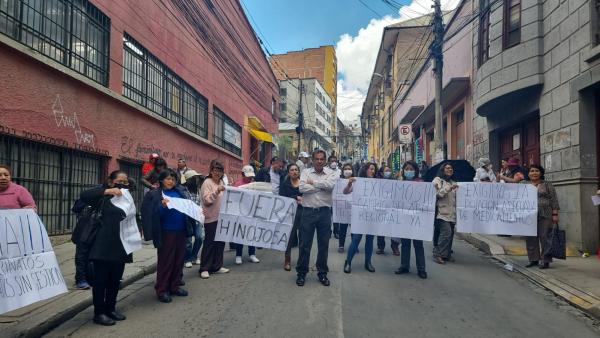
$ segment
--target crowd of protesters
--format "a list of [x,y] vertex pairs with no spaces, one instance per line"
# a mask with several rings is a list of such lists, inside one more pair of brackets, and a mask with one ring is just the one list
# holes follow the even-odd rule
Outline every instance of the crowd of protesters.
[[[142,168],[141,186],[145,192],[141,207],[140,232],[146,240],[151,240],[157,251],[158,258],[155,291],[159,302],[170,303],[173,296],[184,297],[189,294],[184,288],[183,269],[197,265],[201,279],[229,272],[223,261],[225,243],[215,240],[221,200],[229,183],[222,163],[216,159],[211,162],[206,176],[188,167],[184,159],[178,160],[176,169],[170,169],[166,161],[156,154],[152,154]],[[297,286],[304,286],[309,269],[310,258],[315,232],[317,241],[316,269],[319,282],[325,286],[330,286],[328,259],[330,238],[335,237],[338,253],[346,255],[342,272],[352,273],[352,260],[358,252],[363,235],[351,233],[351,242],[346,253],[345,248],[350,224],[332,223],[332,192],[338,179],[349,180],[342,193],[351,194],[356,177],[421,182],[428,164],[406,161],[397,174],[385,163],[380,166],[373,162],[339,164],[337,157],[316,149],[312,154],[300,152],[297,161],[288,164],[278,157],[273,157],[268,166],[259,169],[252,165],[242,166],[240,177],[231,186],[242,188],[261,182],[270,184],[269,192],[296,200],[298,207],[284,257],[284,270],[292,270],[292,249],[298,246],[298,257],[295,265]],[[124,216],[123,211],[109,202],[112,197],[122,195],[122,189],[134,190],[137,184],[130,179],[124,171],[111,172],[105,183],[82,192],[73,209],[79,216],[78,227],[72,236],[76,246],[76,288],[83,289],[92,288],[94,311],[94,322],[101,325],[112,325],[127,318],[116,310],[116,301],[120,283],[126,263],[132,262],[132,255],[126,253],[119,237],[119,225]],[[499,171],[494,171],[489,159],[481,158],[478,163],[473,180],[477,182],[503,182],[535,185],[538,192],[538,235],[527,239],[526,244],[529,260],[528,267],[548,268],[552,258],[546,254],[547,237],[553,225],[558,223],[559,207],[555,189],[544,177],[544,167],[531,164],[527,170],[514,158],[502,160]],[[456,169],[451,162],[441,163],[432,183],[437,195],[432,260],[440,265],[455,261],[452,248],[456,222],[456,193],[460,186],[455,177]],[[403,238],[390,238],[392,254],[400,257],[400,265],[395,274],[410,273],[411,246],[413,247],[417,274],[422,280],[427,278],[423,241]],[[38,208],[27,189],[11,181],[11,168],[0,164],[0,208]],[[202,224],[177,210],[166,207],[170,198],[188,199],[201,206],[205,218]],[[375,235],[365,235],[364,268],[371,273],[376,272],[372,260]],[[95,215],[101,224],[91,242],[79,223],[92,222]],[[236,253],[235,264],[242,264],[243,244],[231,244]],[[377,236],[377,254],[385,254],[386,237]],[[249,262],[259,263],[254,246],[247,248]]]

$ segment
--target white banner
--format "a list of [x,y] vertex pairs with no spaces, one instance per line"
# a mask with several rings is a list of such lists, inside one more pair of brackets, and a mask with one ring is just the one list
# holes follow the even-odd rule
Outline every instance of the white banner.
[[177,210],[191,217],[196,220],[202,224],[204,224],[204,220],[205,220],[203,212],[201,207],[193,201],[188,199],[170,197],[163,194],[163,198],[168,200],[167,205],[168,208]]
[[336,223],[346,224],[350,224],[351,220],[352,194],[344,194],[343,191],[348,183],[348,179],[338,179],[335,186],[332,194],[333,214],[333,222]]
[[537,212],[538,208],[537,201],[537,190],[532,184],[486,183],[460,183],[457,192],[457,231],[465,233],[496,234],[510,235],[537,236]]
[[128,189],[121,189],[122,195],[120,196],[115,196],[111,198],[110,202],[118,208],[125,212],[125,218],[120,223],[120,238],[127,255],[142,248],[142,240],[136,219],[136,210],[133,198]]
[[5,313],[54,296],[67,292],[67,288],[45,228],[39,216],[32,209],[2,209],[0,213],[0,314]]
[[227,186],[221,201],[221,206],[215,238],[216,241],[231,242],[246,245],[285,251],[293,225],[297,207],[297,200],[264,192],[228,187]]
[[351,217],[352,233],[377,235],[431,241],[433,237],[436,194],[432,183],[388,180],[381,179],[359,178],[353,185]]

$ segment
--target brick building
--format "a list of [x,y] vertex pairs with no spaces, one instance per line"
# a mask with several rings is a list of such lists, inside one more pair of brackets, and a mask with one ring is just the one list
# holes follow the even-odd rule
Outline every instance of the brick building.
[[11,0],[0,2],[0,162],[12,165],[14,179],[28,188],[37,200],[40,213],[52,234],[69,232],[74,224],[69,208],[83,188],[99,183],[109,171],[120,168],[128,171],[133,178],[140,179],[140,166],[150,153],[158,153],[174,167],[178,158],[186,158],[188,166],[206,174],[211,159],[221,159],[231,180],[240,175],[241,167],[252,159],[261,160],[270,155],[270,134],[278,133],[278,83],[238,0],[212,1],[149,1],[71,0],[41,1]]

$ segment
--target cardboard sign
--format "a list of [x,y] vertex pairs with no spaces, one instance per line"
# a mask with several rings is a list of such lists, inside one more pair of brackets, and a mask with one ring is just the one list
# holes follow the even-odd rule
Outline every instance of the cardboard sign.
[[343,191],[348,183],[348,179],[338,179],[332,193],[333,215],[332,221],[335,223],[350,224],[351,220],[352,200],[352,194],[344,194]]

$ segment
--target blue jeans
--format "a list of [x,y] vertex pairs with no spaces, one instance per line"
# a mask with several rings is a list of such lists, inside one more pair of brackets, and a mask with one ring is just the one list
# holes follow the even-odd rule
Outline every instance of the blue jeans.
[[[243,254],[243,245],[241,244],[234,243],[235,248],[236,252],[236,256],[240,256],[240,258]],[[256,251],[256,247],[252,246],[248,246],[248,253],[250,256],[255,255]]]
[[192,237],[186,237],[186,255],[185,262],[191,262],[196,260],[200,251],[203,241],[202,233],[201,228],[199,223],[195,222],[193,230],[193,235],[194,241],[192,246]]
[[[362,238],[363,234],[352,234],[351,237],[352,241],[348,250],[347,259],[347,263],[351,264],[353,258],[357,251],[358,251],[358,247]],[[371,263],[371,259],[373,251],[373,247],[374,235],[366,235],[365,250],[365,264]]]

